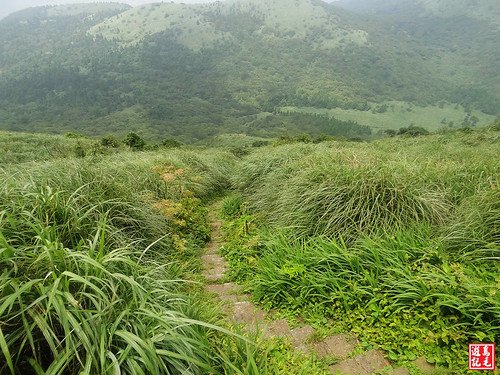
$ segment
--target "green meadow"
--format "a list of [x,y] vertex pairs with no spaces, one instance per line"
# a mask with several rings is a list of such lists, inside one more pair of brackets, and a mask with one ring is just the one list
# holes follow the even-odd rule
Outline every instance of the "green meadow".
[[[371,127],[374,131],[391,129],[395,130],[412,125],[422,127],[430,131],[434,131],[444,128],[460,128],[468,117],[468,113],[462,106],[446,104],[426,106],[418,106],[399,101],[389,101],[378,104],[371,104],[373,110],[365,111],[339,108],[325,109],[302,107],[284,107],[280,108],[280,112],[285,113],[295,112],[327,115],[345,121],[353,121],[359,124]],[[495,116],[489,115],[475,110],[471,110],[469,118],[474,116],[475,120],[475,126],[485,126],[491,123],[495,120]]]

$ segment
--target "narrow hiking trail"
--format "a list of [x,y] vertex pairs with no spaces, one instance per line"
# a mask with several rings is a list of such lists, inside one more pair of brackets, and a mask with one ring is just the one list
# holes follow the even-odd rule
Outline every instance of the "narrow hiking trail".
[[[274,319],[272,313],[266,312],[250,301],[250,295],[242,293],[240,285],[230,282],[223,282],[228,266],[225,260],[218,253],[220,245],[222,221],[218,220],[212,212],[211,219],[211,241],[207,244],[205,253],[202,257],[203,275],[207,282],[205,289],[217,297],[221,302],[228,320],[234,323],[239,324],[248,332],[261,332],[265,338],[282,337],[289,340],[295,350],[310,354],[314,353],[320,358],[337,358],[337,364],[330,366],[328,371],[332,374],[349,375],[367,375],[380,373],[398,375],[408,375],[411,373],[404,367],[393,369],[381,350],[371,350],[357,355],[353,355],[359,344],[358,339],[352,334],[338,334],[329,336],[320,341],[313,341],[315,331],[313,327],[306,325],[291,329],[286,319]],[[424,374],[430,373],[433,368],[420,358],[415,364]]]

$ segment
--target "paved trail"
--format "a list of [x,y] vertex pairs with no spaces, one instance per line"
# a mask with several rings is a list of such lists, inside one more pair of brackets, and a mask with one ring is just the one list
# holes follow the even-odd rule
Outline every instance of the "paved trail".
[[[381,350],[371,350],[355,356],[350,355],[357,347],[359,343],[356,337],[351,334],[340,334],[327,337],[321,341],[313,342],[312,337],[316,331],[310,326],[306,325],[292,329],[288,326],[288,321],[284,319],[274,320],[271,314],[264,311],[250,302],[250,296],[241,293],[238,285],[233,283],[222,283],[228,266],[224,259],[218,254],[221,222],[213,218],[211,223],[212,229],[212,240],[207,246],[206,252],[202,259],[204,276],[207,281],[206,289],[224,302],[224,310],[228,318],[234,322],[241,324],[249,331],[259,330],[267,337],[283,337],[289,339],[295,350],[310,353],[314,352],[318,357],[334,357],[338,359],[338,363],[329,367],[330,374],[353,375],[368,375],[379,373],[398,375],[409,375],[408,369],[404,368],[393,369]],[[415,365],[427,366],[421,361]],[[432,369],[428,366],[425,374]]]

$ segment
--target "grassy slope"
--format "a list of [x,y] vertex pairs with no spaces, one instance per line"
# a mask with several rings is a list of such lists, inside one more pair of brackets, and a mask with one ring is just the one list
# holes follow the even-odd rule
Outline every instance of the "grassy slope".
[[41,161],[75,156],[76,147],[80,145],[85,148],[90,148],[94,141],[86,138],[73,139],[63,136],[59,136],[39,134],[4,132],[0,132],[0,164],[3,165],[27,162],[37,162]]
[[[248,206],[242,206],[242,197],[224,202],[232,220],[227,226],[228,242],[225,250],[238,280],[251,280],[249,287],[260,302],[290,314],[300,313],[324,331],[354,330],[365,343],[374,343],[388,352],[392,359],[404,364],[421,355],[462,374],[467,342],[489,340],[497,338],[500,302],[496,287],[498,280],[498,222],[500,215],[498,188],[500,137],[498,130],[444,133],[420,138],[397,137],[369,143],[335,142],[264,147],[241,159],[221,150],[187,149],[91,156],[79,159],[63,153],[58,160],[6,165],[2,163],[0,197],[0,262],[9,265],[0,276],[3,285],[10,285],[0,293],[0,303],[10,303],[11,312],[1,312],[13,323],[1,331],[11,353],[22,353],[15,369],[26,371],[23,354],[32,350],[43,367],[48,359],[39,356],[40,347],[55,357],[64,353],[78,361],[72,349],[93,357],[88,366],[98,372],[112,362],[96,360],[107,351],[117,353],[132,342],[140,343],[136,355],[145,359],[146,372],[156,372],[155,366],[181,369],[194,358],[207,372],[229,371],[231,365],[244,369],[255,361],[262,373],[280,370],[294,373],[284,348],[254,347],[227,337],[214,336],[214,331],[200,325],[177,330],[186,317],[215,322],[215,316],[205,304],[187,295],[189,284],[164,282],[189,275],[196,263],[194,248],[208,238],[203,204],[232,186],[243,193]],[[54,136],[0,133],[0,160],[9,161],[19,149],[18,161],[43,160],[50,157],[41,144],[72,150],[78,140]],[[107,306],[112,298],[118,298],[102,320],[90,309],[82,311],[75,302]],[[214,142],[225,147],[246,144],[260,139],[228,135]],[[33,311],[6,300],[12,292],[34,305]],[[34,348],[13,338],[31,331],[39,344]],[[61,330],[67,334],[68,347],[51,348],[51,340],[58,341]],[[157,334],[161,325],[169,340],[148,341],[143,338]],[[31,280],[38,286],[31,293],[18,288]],[[46,316],[36,315],[39,308],[51,316],[50,324],[43,323]],[[26,312],[27,321],[15,320],[15,312]],[[114,321],[119,329],[110,335],[108,321]],[[148,313],[148,319],[136,320],[138,310]],[[131,356],[121,368],[126,369],[135,366]],[[222,359],[211,340],[217,337]],[[126,334],[134,326],[138,339]],[[90,290],[78,276],[91,280]],[[53,278],[46,278],[47,268],[53,269]],[[180,361],[169,354],[171,350],[181,355]],[[60,356],[63,366],[75,365]],[[71,315],[75,320],[70,324],[62,318]],[[155,290],[155,299],[142,289]],[[147,247],[168,232],[164,240]],[[93,147],[82,139],[82,147]],[[160,314],[170,314],[167,321]]]
[[203,47],[209,47],[218,41],[225,41],[230,40],[230,35],[215,29],[213,25],[204,19],[202,12],[214,6],[212,5],[191,5],[171,3],[158,3],[135,7],[114,17],[110,18],[91,28],[89,32],[93,35],[101,35],[108,39],[117,39],[124,45],[140,43],[146,36],[164,31],[171,31],[179,42],[194,50],[199,50]]
[[[73,6],[37,8],[15,14],[0,22],[0,63],[2,70],[0,77],[0,119],[3,129],[22,131],[36,130],[55,133],[77,129],[91,135],[137,131],[150,138],[178,137],[184,141],[194,141],[227,132],[246,132],[249,128],[250,116],[288,105],[300,107],[366,109],[369,102],[398,99],[430,106],[410,112],[398,111],[371,117],[370,113],[337,109],[335,113],[339,118],[354,119],[381,128],[398,128],[413,123],[428,128],[439,127],[442,119],[459,123],[461,114],[448,108],[436,109],[431,106],[443,99],[450,103],[458,102],[496,114],[497,78],[495,47],[496,35],[487,23],[473,19],[420,16],[405,9],[391,18],[364,17],[312,0],[284,1],[246,0],[208,5],[152,4],[127,10],[119,5]],[[474,112],[482,124],[487,117]],[[117,48],[114,38],[127,48]],[[309,132],[308,122],[304,121],[303,131]],[[462,34],[460,27],[469,29],[469,34]],[[265,134],[265,126],[257,134]]]
[[[219,310],[201,290],[198,280],[199,251],[210,234],[205,206],[230,186],[228,180],[236,161],[233,155],[220,149],[182,149],[148,152],[114,151],[112,155],[93,155],[78,159],[72,155],[76,141],[90,154],[95,141],[37,134],[0,133],[0,321],[9,323],[0,325],[0,373],[11,374],[50,371],[54,374],[105,374],[112,369],[121,373],[178,374],[275,374],[279,373],[304,374],[305,368],[323,374],[314,359],[296,354],[281,342],[262,342],[253,336],[249,339],[234,336],[241,331],[220,321]],[[46,152],[57,148],[67,151],[56,155]],[[21,340],[28,335],[31,340]]]
[[228,16],[238,14],[247,14],[262,19],[263,23],[256,33],[261,34],[270,41],[311,38],[315,39],[313,44],[317,47],[325,49],[335,48],[350,43],[363,45],[368,41],[366,32],[341,26],[337,17],[328,12],[321,6],[314,4],[311,0],[290,2],[281,0],[265,1],[252,1],[229,1],[221,3],[191,5],[170,3],[152,4],[136,7],[109,19],[91,28],[90,33],[94,35],[101,35],[108,39],[118,39],[123,45],[139,43],[148,35],[164,31],[171,31],[180,43],[194,50],[212,46],[217,42],[225,42],[234,40],[233,34],[216,29],[210,13],[222,14]]
[[[451,120],[455,127],[460,127],[466,115],[466,113],[462,107],[450,105],[421,107],[412,105],[404,102],[390,101],[379,105],[388,104],[388,110],[384,113],[374,113],[370,111],[347,110],[339,108],[329,109],[307,108],[284,107],[280,110],[284,112],[293,112],[326,114],[344,121],[354,121],[360,124],[369,126],[375,130],[379,130],[392,129],[397,130],[402,127],[406,127],[412,124],[433,131],[449,126],[448,125]],[[495,120],[495,116],[485,114],[479,111],[474,110],[470,112],[479,119],[478,126],[485,126],[490,124]],[[446,120],[446,124],[441,123],[444,118]]]
[[362,30],[356,30],[341,23],[338,16],[326,11],[324,7],[311,0],[299,1],[276,0],[270,1],[256,0],[246,0],[244,1],[228,1],[224,10],[225,14],[234,13],[243,13],[258,14],[264,21],[263,27],[257,31],[271,40],[283,39],[287,40],[300,39],[313,39],[312,44],[316,47],[322,49],[333,49],[351,43],[355,45],[366,45],[368,34]]
[[47,14],[49,17],[68,16],[72,16],[82,14],[90,15],[103,12],[123,11],[131,7],[129,5],[117,2],[113,3],[76,4],[60,5],[51,7],[47,7]]
[[225,206],[233,215],[226,227],[228,243],[224,250],[232,266],[232,278],[243,282],[259,301],[269,308],[278,308],[292,316],[303,314],[314,324],[327,330],[355,331],[368,348],[371,342],[387,351],[391,359],[405,365],[420,355],[449,369],[452,374],[467,373],[467,343],[477,341],[494,341],[499,334],[500,296],[497,291],[499,268],[498,262],[500,241],[499,228],[500,213],[499,176],[500,133],[498,129],[466,133],[458,131],[419,138],[398,137],[369,143],[329,142],[318,145],[292,144],[260,150],[245,158],[233,180],[241,195],[226,200]]
[[426,9],[436,14],[443,15],[446,17],[450,17],[458,15],[461,16],[466,15],[486,20],[492,23],[497,27],[500,26],[500,6],[497,0],[492,0],[473,1],[469,0],[419,0],[420,3],[423,4]]

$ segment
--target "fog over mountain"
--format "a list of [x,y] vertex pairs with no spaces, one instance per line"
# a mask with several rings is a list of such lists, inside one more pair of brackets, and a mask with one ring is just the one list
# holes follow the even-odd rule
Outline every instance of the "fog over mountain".
[[[103,2],[105,1],[85,0],[2,0],[0,3],[0,19],[14,12],[30,7],[40,6],[47,5],[55,5],[75,3],[90,3]],[[125,3],[134,6],[156,2],[160,2],[161,1],[147,0],[128,0],[126,1],[116,1],[118,2]],[[214,0],[174,0],[174,2],[180,3],[180,2],[188,4],[191,3],[206,3]]]

